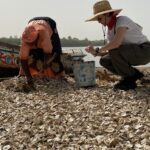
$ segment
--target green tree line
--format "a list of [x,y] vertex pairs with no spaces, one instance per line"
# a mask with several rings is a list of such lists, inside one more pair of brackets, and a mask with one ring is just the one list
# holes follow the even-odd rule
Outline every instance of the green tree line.
[[12,36],[8,37],[10,38],[5,37],[1,37],[0,40],[0,42],[2,42],[14,45],[20,45],[21,42],[19,37],[15,36],[14,37]]
[[[103,45],[104,41],[102,40],[97,40],[91,41],[86,38],[82,40],[78,39],[79,38],[74,38],[70,36],[66,37],[68,38],[63,37],[62,39],[61,37],[61,43],[62,47],[77,47],[90,45],[90,44],[94,46],[99,46]],[[21,43],[20,37],[14,36],[9,36],[11,37],[6,38],[8,37],[2,37],[1,36],[0,41],[3,42],[10,44],[16,45],[20,45]]]

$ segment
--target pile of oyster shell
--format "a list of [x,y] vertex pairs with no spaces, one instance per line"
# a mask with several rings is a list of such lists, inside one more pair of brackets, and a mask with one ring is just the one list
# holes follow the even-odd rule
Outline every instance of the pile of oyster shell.
[[112,87],[118,81],[109,81],[101,82],[101,78],[97,79],[97,84],[92,87],[78,88],[74,79],[70,77],[66,77],[66,79],[51,79],[47,80],[41,79],[35,79],[35,89],[30,89],[26,86],[24,77],[14,77],[0,82],[0,149],[3,150],[78,150],[150,150],[150,84],[145,85],[138,83],[138,87],[136,90],[122,91],[114,91]]

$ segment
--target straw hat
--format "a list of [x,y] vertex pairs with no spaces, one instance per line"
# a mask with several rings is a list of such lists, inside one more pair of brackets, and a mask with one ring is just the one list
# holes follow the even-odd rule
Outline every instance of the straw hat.
[[107,13],[114,12],[114,14],[117,14],[115,15],[119,14],[122,9],[112,9],[110,4],[109,1],[105,0],[101,0],[103,1],[100,1],[94,4],[93,8],[93,12],[94,16],[87,20],[85,21],[97,21],[98,17],[102,15]]

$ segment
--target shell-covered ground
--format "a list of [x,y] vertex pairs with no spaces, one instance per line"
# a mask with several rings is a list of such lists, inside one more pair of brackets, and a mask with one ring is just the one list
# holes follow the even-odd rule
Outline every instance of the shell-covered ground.
[[150,150],[150,84],[143,85],[138,82],[138,88],[136,90],[122,91],[114,91],[113,86],[116,82],[98,81],[95,87],[81,88],[77,87],[73,78],[67,76],[67,80],[56,80],[52,79],[48,81],[40,79],[35,79],[35,84],[36,90],[28,91],[23,84],[25,80],[23,77],[21,78],[14,77],[0,82],[0,149],[3,150]]

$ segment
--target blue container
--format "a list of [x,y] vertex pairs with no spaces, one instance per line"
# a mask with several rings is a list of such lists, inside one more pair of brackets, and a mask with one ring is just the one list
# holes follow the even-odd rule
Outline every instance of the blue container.
[[75,79],[77,86],[82,87],[94,86],[95,84],[95,61],[89,61],[85,62],[75,62],[73,66],[73,71]]

